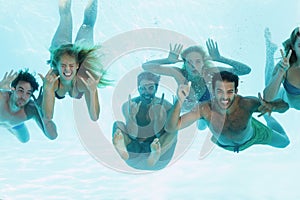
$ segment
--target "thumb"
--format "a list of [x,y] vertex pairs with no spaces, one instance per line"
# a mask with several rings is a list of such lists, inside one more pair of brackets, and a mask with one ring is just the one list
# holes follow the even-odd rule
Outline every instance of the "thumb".
[[42,80],[44,80],[44,76],[42,74],[38,73],[38,74]]

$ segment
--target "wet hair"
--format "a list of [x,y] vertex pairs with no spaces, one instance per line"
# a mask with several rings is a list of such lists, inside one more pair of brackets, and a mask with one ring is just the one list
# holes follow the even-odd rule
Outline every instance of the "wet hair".
[[294,52],[293,47],[298,37],[300,37],[300,32],[299,27],[296,27],[292,32],[290,36],[290,38],[289,38],[282,43],[284,47],[285,54],[287,55],[285,55],[286,57],[291,49],[292,51],[292,53],[289,61],[291,66],[293,64],[297,61],[297,57],[295,51]]
[[58,70],[58,63],[59,63],[62,56],[66,54],[67,55],[71,56],[75,58],[77,63],[79,63],[78,58],[78,52],[76,52],[76,49],[74,45],[72,44],[64,44],[55,49],[50,50],[51,55],[51,59],[48,62],[52,68],[56,71]]
[[145,71],[145,72],[140,73],[137,78],[137,84],[140,85],[140,82],[143,80],[149,80],[154,82],[156,86],[157,85],[158,86],[160,80],[160,76],[158,75],[156,75],[150,72]]
[[191,46],[189,47],[182,51],[184,52],[181,53],[181,57],[185,63],[186,59],[187,54],[194,52],[196,52],[200,54],[203,58],[204,59],[208,57],[205,51],[202,47],[198,46]]
[[234,82],[235,86],[235,90],[237,90],[239,79],[239,77],[231,72],[226,71],[222,71],[218,73],[215,73],[212,78],[212,88],[214,91],[215,87],[217,81],[221,81]]
[[94,78],[97,79],[101,76],[99,83],[98,82],[98,87],[109,85],[110,85],[112,81],[105,78],[106,72],[101,62],[102,62],[101,57],[102,55],[99,50],[100,50],[100,46],[98,45],[88,46],[78,42],[79,43],[71,44],[66,44],[62,45],[55,49],[50,49],[51,57],[48,63],[54,70],[54,74],[55,72],[58,76],[58,65],[60,61],[62,56],[66,54],[75,58],[76,62],[79,66],[78,70],[77,68],[77,73],[81,72],[80,76],[86,76],[86,75],[85,71],[89,71]]
[[[210,58],[207,54],[205,50],[200,46],[191,46],[182,51],[181,56],[181,57],[185,64],[186,60],[186,58],[189,53],[195,52],[199,53],[202,57],[204,65],[203,68],[208,68],[212,66],[212,64],[210,60]],[[185,69],[185,65],[184,63],[183,69]]]
[[39,85],[34,76],[28,72],[28,69],[24,70],[26,71],[19,71],[18,76],[12,81],[11,86],[12,87],[16,88],[16,87],[20,80],[21,81],[27,82],[31,85],[32,89],[32,92],[36,91],[37,90],[38,90]]

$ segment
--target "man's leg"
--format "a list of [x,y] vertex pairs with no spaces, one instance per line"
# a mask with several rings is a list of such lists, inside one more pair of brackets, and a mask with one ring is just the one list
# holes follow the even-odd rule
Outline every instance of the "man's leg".
[[115,148],[123,160],[127,160],[129,157],[128,151],[127,150],[127,146],[130,142],[130,138],[125,134],[122,134],[126,132],[126,127],[124,123],[118,121],[114,123],[113,128],[113,132],[112,136],[113,144]]
[[77,36],[75,40],[76,42],[79,41],[83,42],[84,44],[93,45],[94,43],[94,27],[96,20],[97,16],[98,4],[98,0],[89,0],[84,12],[84,18],[83,23],[80,28],[77,34]]
[[[155,139],[151,144],[150,149],[151,147],[151,152],[149,157],[148,158],[148,165],[150,166],[154,166],[157,162],[159,160],[163,157],[164,157],[164,160],[168,160],[170,161],[174,152],[175,148],[175,147],[177,140],[177,134],[176,132],[174,133],[165,133],[160,136],[160,137]],[[174,151],[173,152],[169,152],[172,151]]]
[[59,0],[59,7],[60,21],[57,29],[53,37],[50,49],[58,48],[59,46],[63,44],[67,44],[72,43],[72,23],[71,4],[71,0]]
[[12,127],[14,128],[7,129],[14,135],[15,135],[20,142],[25,143],[29,141],[30,137],[28,130],[24,123],[21,124],[16,126]]
[[151,152],[147,160],[148,165],[150,166],[154,166],[157,162],[159,159],[161,155],[161,146],[160,142],[158,138],[155,138],[151,144],[150,146]]
[[288,137],[285,132],[283,128],[273,117],[266,114],[265,113],[264,117],[267,123],[267,126],[271,128],[273,131],[272,138],[269,144],[270,145],[274,147],[281,148],[283,148],[289,145],[290,142]]

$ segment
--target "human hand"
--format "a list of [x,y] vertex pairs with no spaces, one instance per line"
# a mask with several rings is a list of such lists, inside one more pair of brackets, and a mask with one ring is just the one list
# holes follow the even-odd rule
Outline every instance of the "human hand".
[[59,78],[60,76],[55,75],[57,74],[52,73],[53,71],[53,69],[50,69],[47,73],[45,77],[41,74],[40,73],[38,74],[42,80],[43,82],[43,88],[44,90],[53,89],[55,83]]
[[289,50],[289,52],[287,56],[285,56],[283,51],[281,48],[280,51],[282,58],[280,62],[279,63],[280,68],[285,71],[287,71],[290,67],[289,61],[292,53],[292,50]]
[[163,104],[164,100],[164,93],[162,93],[162,96],[159,102],[158,102],[151,104],[151,106],[149,110],[149,115],[151,119],[158,119],[158,120],[162,118],[163,114],[165,111]]
[[138,113],[140,105],[141,105],[141,101],[138,103],[137,103],[133,101],[132,102],[131,96],[129,93],[128,100],[128,112],[130,117],[135,118],[137,113]]
[[5,91],[9,91],[11,90],[11,86],[10,88],[12,82],[13,82],[18,75],[18,73],[13,71],[12,69],[9,73],[7,71],[4,76],[4,77],[0,82],[0,89]]
[[272,104],[266,101],[262,98],[261,93],[258,93],[258,97],[261,105],[258,107],[258,111],[262,113],[257,116],[260,117],[266,113],[270,114],[268,115],[270,116],[273,109],[273,108]]
[[181,52],[183,48],[183,45],[181,44],[175,44],[173,49],[171,44],[169,44],[170,49],[169,52],[168,59],[170,63],[175,63],[180,62],[183,60],[179,60],[179,55]]
[[186,99],[189,94],[191,85],[191,83],[189,80],[188,84],[180,84],[178,88],[177,93],[178,101],[181,103],[183,103],[185,99]]
[[167,112],[163,104],[164,100],[164,93],[163,93],[161,98],[160,101],[154,104],[153,103],[149,109],[149,116],[151,120],[154,124],[154,132],[157,133],[161,130],[162,130],[164,126],[167,119]]
[[89,91],[92,92],[97,90],[97,86],[100,80],[101,76],[97,79],[94,78],[90,73],[91,72],[86,71],[86,73],[88,76],[88,78],[86,79],[82,78],[84,77],[79,77],[80,79],[84,84]]
[[213,61],[217,61],[220,60],[221,56],[218,49],[218,45],[216,41],[215,43],[212,39],[208,39],[206,42],[206,44],[209,54]]

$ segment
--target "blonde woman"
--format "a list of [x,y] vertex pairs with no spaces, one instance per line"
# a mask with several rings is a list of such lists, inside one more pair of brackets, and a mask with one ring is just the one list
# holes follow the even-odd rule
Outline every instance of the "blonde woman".
[[50,49],[51,57],[49,61],[51,68],[45,76],[40,75],[43,80],[43,100],[42,107],[44,112],[44,116],[48,119],[52,119],[53,117],[55,98],[60,99],[64,98],[67,93],[70,97],[78,99],[84,96],[87,104],[90,117],[93,121],[99,120],[100,108],[98,97],[97,86],[107,85],[107,83],[103,77],[104,72],[100,58],[99,46],[93,44],[93,29],[96,19],[97,14],[98,0],[92,0],[89,1],[84,13],[84,20],[79,30],[74,44],[72,44],[72,25],[71,4],[71,0],[60,0],[59,3],[60,23],[54,36],[52,42]]

